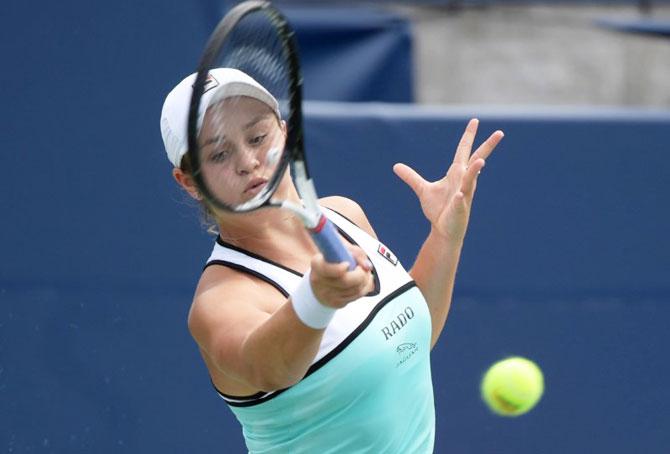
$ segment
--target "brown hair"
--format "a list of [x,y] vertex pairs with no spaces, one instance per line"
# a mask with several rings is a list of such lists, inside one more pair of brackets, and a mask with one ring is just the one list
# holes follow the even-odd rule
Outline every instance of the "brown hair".
[[[198,199],[198,204],[200,208],[200,214],[201,212],[200,220],[203,227],[207,232],[218,236],[218,225],[214,211],[207,201],[203,198]],[[179,168],[188,176],[192,176],[193,169],[189,154],[185,154],[181,159]]]

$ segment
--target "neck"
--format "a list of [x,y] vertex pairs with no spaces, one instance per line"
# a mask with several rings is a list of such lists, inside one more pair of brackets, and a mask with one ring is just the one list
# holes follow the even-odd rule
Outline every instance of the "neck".
[[240,219],[233,223],[227,222],[220,226],[220,236],[225,242],[267,258],[303,273],[307,271],[311,259],[318,251],[301,220],[292,213],[281,209],[265,209],[258,212],[249,213],[245,215],[234,215]]
[[233,244],[242,241],[261,239],[271,237],[277,234],[293,234],[297,229],[302,227],[300,220],[292,213],[286,210],[270,208],[265,208],[253,212],[222,216],[218,223],[219,233],[222,239]]
[[[301,220],[293,213],[285,209],[269,208],[264,208],[259,210],[241,214],[219,213],[218,225],[221,238],[226,242],[251,251],[262,252],[268,254],[286,254],[294,248],[296,253],[315,253],[316,249]],[[289,200],[297,204],[302,203],[287,171],[285,180],[276,191],[274,196],[281,200]]]

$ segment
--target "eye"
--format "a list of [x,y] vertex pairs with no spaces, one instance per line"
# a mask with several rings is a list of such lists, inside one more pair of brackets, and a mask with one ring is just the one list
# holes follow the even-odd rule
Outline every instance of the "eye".
[[256,135],[251,138],[250,143],[250,144],[254,145],[258,145],[262,144],[267,136],[267,134],[259,134],[261,135]]
[[209,156],[209,157],[208,161],[214,163],[220,163],[225,161],[230,155],[230,151],[226,150],[219,150],[212,152]]

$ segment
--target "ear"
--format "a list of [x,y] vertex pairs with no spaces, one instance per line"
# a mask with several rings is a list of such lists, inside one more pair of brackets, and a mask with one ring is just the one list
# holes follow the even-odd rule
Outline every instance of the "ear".
[[201,200],[201,196],[196,185],[191,176],[187,174],[177,167],[175,167],[172,172],[172,174],[175,180],[190,196],[196,200]]
[[280,127],[284,136],[286,137],[287,135],[287,124],[285,120],[281,120],[280,123]]

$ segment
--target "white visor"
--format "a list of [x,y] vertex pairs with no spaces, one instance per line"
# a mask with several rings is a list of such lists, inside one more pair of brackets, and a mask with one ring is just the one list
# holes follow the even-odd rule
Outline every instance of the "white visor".
[[[167,96],[163,105],[160,124],[162,137],[169,160],[176,167],[180,166],[182,157],[186,154],[188,147],[187,123],[193,86],[198,73],[194,73],[182,80]],[[256,99],[270,107],[277,117],[281,118],[278,102],[268,91],[251,77],[243,72],[232,68],[218,68],[210,70],[201,100],[198,118],[198,129],[200,128],[207,107],[226,98],[238,96],[244,96]]]

